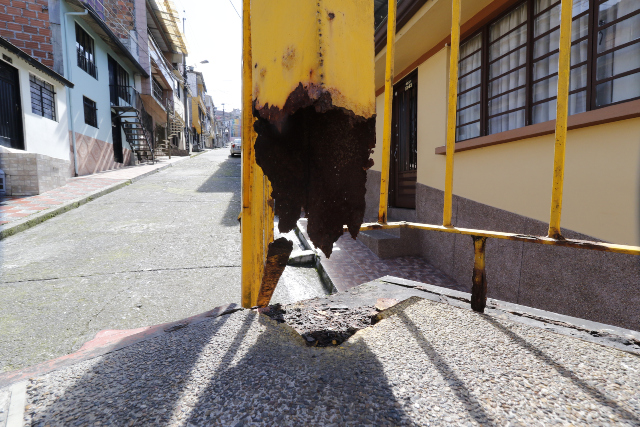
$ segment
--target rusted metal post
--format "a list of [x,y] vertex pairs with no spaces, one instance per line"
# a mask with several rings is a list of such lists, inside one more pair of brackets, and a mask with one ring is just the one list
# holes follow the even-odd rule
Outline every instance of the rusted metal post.
[[447,125],[446,156],[445,187],[444,194],[443,226],[448,227],[452,226],[453,174],[457,116],[458,71],[459,63],[460,31],[460,17],[461,11],[460,0],[453,0],[452,9],[452,20],[451,41],[450,64]]
[[472,288],[471,305],[472,309],[477,312],[483,313],[486,307],[487,291],[487,284],[485,264],[485,259],[486,237],[472,236],[474,245],[474,264],[472,280],[473,284]]
[[567,129],[570,74],[570,65],[573,0],[562,0],[561,6],[560,42],[558,75],[557,98],[556,127],[555,139],[553,183],[551,211],[548,237],[556,239],[562,239],[560,224],[562,205],[565,158]]
[[387,219],[389,182],[390,168],[390,151],[391,139],[393,87],[396,26],[396,10],[397,4],[395,0],[388,1],[387,34],[386,57],[385,86],[385,95],[383,130],[382,170],[381,172],[378,223],[387,224]]
[[259,281],[258,274],[261,263],[257,262],[254,219],[252,210],[254,178],[253,173],[255,161],[255,156],[253,146],[253,135],[252,94],[252,59],[250,5],[250,0],[243,0],[243,66],[242,97],[243,101],[242,112],[242,185],[241,240],[242,244],[241,291],[241,302],[243,307],[248,308],[252,306],[252,302],[257,299],[257,295],[252,295],[253,289]]

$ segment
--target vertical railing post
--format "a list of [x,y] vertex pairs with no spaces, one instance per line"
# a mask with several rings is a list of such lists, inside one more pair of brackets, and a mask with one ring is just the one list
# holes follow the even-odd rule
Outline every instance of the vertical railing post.
[[241,256],[242,260],[241,275],[241,302],[243,307],[248,308],[252,306],[252,301],[258,297],[252,295],[258,272],[259,265],[255,255],[256,249],[254,219],[252,209],[254,181],[253,168],[255,161],[255,155],[253,151],[253,136],[252,93],[252,62],[250,0],[243,0],[243,49],[242,112],[243,117],[242,126],[242,185],[241,232]]
[[455,140],[456,140],[458,76],[460,38],[460,21],[461,11],[460,0],[453,0],[452,5],[452,19],[451,42],[449,83],[448,96],[447,130],[446,143],[446,161],[443,222],[443,226],[448,227],[452,226],[453,177],[454,163]]
[[559,60],[557,95],[556,129],[555,134],[554,165],[551,210],[548,237],[556,239],[562,239],[560,224],[562,205],[565,158],[568,114],[568,105],[570,74],[570,64],[572,21],[573,0],[561,0],[561,14]]
[[388,193],[389,187],[391,139],[393,89],[394,71],[395,40],[396,32],[396,11],[397,5],[396,0],[388,0],[387,34],[386,57],[385,86],[385,99],[383,125],[383,139],[382,162],[378,222],[382,224],[387,224]]
[[487,284],[485,262],[486,237],[472,236],[474,245],[474,264],[472,280],[472,287],[471,306],[474,311],[483,313],[486,306],[487,294]]

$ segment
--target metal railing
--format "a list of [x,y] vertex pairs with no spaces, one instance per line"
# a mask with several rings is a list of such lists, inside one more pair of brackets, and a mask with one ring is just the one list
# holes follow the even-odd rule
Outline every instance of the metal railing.
[[89,60],[86,56],[84,49],[77,48],[77,63],[78,67],[82,69],[94,78],[98,79],[98,68],[93,61]]
[[[566,0],[561,1],[561,13],[556,128],[552,198],[548,236],[536,236],[456,227],[452,222],[453,188],[453,170],[454,164],[460,34],[461,0],[452,0],[452,24],[448,102],[447,139],[443,220],[442,225],[387,221],[389,175],[392,123],[391,119],[394,75],[393,69],[395,48],[397,2],[393,1],[388,2],[383,134],[382,167],[378,223],[362,224],[360,231],[405,228],[471,236],[473,240],[474,262],[472,277],[471,308],[478,312],[484,312],[487,299],[487,284],[485,255],[486,241],[490,238],[640,256],[640,247],[608,243],[567,239],[561,235],[560,223],[562,204],[569,91],[572,13],[572,1]],[[243,0],[243,86],[242,91],[243,105],[242,138],[247,142],[242,145],[242,205],[241,222],[242,244],[242,305],[247,308],[258,304],[263,295],[260,287],[265,273],[266,248],[273,240],[273,209],[270,183],[256,163],[253,141],[256,137],[252,114],[252,86],[246,82],[252,82],[251,15],[251,0]],[[344,232],[350,231],[345,227]]]
[[152,92],[154,97],[162,104],[163,104],[163,89],[160,85],[155,79],[151,79],[152,81]]

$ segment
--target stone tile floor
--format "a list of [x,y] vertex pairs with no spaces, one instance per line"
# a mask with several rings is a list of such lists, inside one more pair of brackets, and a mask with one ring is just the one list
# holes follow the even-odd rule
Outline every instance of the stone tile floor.
[[173,157],[172,159],[162,158],[155,164],[147,164],[99,173],[70,179],[64,186],[33,196],[0,196],[0,226],[23,218],[47,209],[59,206],[70,201],[74,200],[111,186],[139,176],[160,168],[166,165],[183,159],[183,157]]
[[[344,234],[334,245],[332,254],[329,259],[319,250],[317,250],[323,267],[338,291],[344,291],[351,288],[387,275],[434,285],[465,292],[471,292],[470,288],[459,284],[453,279],[430,264],[423,258],[416,256],[406,256],[389,259],[381,259],[359,240],[353,240],[349,234]],[[307,238],[307,242],[311,243],[306,234],[306,221],[302,220],[298,223]]]

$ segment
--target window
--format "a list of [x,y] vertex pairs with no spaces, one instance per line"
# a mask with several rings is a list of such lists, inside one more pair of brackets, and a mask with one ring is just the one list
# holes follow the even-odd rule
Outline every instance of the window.
[[[456,136],[458,141],[496,133],[555,119],[558,74],[560,10],[560,0],[525,0],[463,42],[460,47],[457,128]],[[569,107],[569,113],[574,114],[625,101],[640,98],[640,3],[636,0],[573,0],[573,15]]]
[[77,60],[78,67],[82,69],[96,79],[98,78],[98,71],[95,62],[94,40],[76,23],[75,27],[76,33],[76,38]]
[[50,84],[30,74],[30,89],[32,113],[56,121],[55,106],[55,94],[54,87]]
[[159,101],[162,102],[163,98],[163,91],[162,87],[155,78],[152,78],[152,89],[154,97]]
[[89,125],[98,128],[97,117],[97,112],[96,103],[87,97],[83,97],[85,123]]

